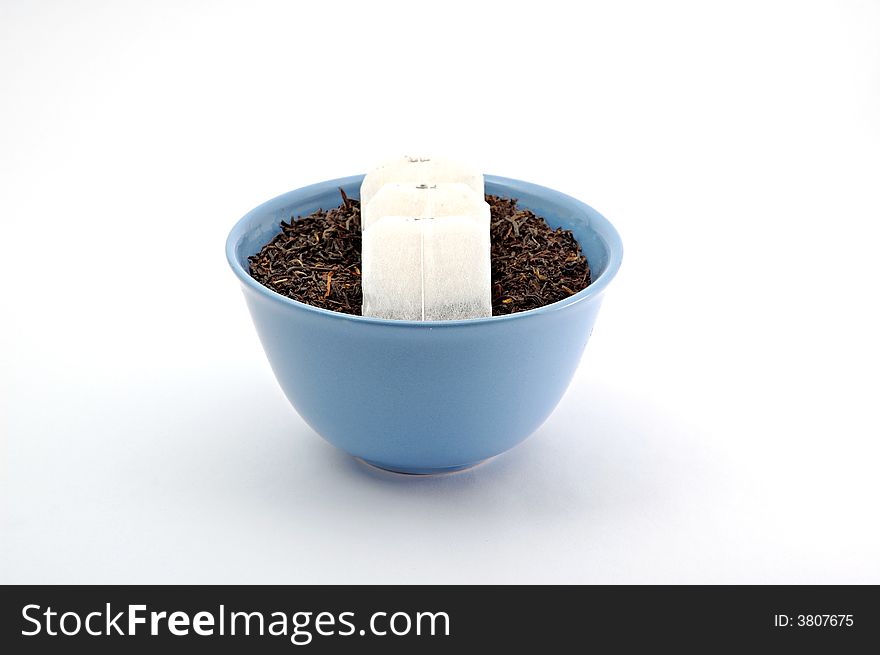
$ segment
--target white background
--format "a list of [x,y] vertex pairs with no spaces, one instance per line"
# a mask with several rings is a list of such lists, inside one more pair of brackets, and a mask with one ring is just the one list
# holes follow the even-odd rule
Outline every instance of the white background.
[[[583,3],[507,1],[498,3],[4,2],[0,6],[0,302],[2,341],[2,499],[0,581],[8,583],[656,582],[880,582],[877,260],[880,249],[880,2]],[[574,382],[556,412],[528,442],[483,466],[459,475],[422,479],[372,472],[324,442],[292,411],[273,379],[223,251],[226,234],[238,217],[267,198],[309,183],[364,171],[389,153],[438,149],[473,161],[487,172],[534,181],[583,198],[618,226],[627,251]]]

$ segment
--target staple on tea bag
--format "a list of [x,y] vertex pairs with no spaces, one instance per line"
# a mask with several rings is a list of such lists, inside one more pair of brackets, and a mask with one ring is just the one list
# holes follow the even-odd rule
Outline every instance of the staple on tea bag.
[[444,183],[459,183],[466,184],[482,197],[485,196],[483,174],[474,168],[443,158],[420,156],[404,156],[387,161],[378,166],[366,175],[362,183],[360,193],[361,206],[364,207],[383,186],[390,183],[418,185],[424,184],[429,185]]
[[475,191],[465,183],[410,184],[390,183],[380,188],[366,204],[361,203],[361,222],[363,231],[368,229],[372,223],[384,216],[409,216],[417,218],[440,218],[448,216],[471,216],[485,223],[485,230],[489,230],[490,209],[484,195]]

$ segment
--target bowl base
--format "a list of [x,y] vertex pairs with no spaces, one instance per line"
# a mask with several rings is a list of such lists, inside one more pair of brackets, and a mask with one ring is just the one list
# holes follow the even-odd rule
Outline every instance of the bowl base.
[[394,466],[368,460],[359,457],[355,457],[356,460],[370,467],[397,474],[416,476],[428,476],[441,475],[465,471],[476,467],[488,460],[483,460],[463,465],[450,467],[429,468],[407,467]]

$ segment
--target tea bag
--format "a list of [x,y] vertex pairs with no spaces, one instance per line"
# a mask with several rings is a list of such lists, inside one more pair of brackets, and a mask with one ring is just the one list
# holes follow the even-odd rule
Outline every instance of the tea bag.
[[477,220],[470,215],[421,220],[423,244],[422,267],[423,272],[424,320],[457,320],[482,317],[492,316],[491,289],[490,233],[487,221]]
[[473,189],[480,197],[484,196],[484,182],[482,173],[474,168],[443,158],[436,158],[421,156],[404,156],[384,162],[366,175],[362,183],[360,194],[361,205],[363,208],[384,185],[389,184],[432,185],[442,183],[462,183]]
[[484,195],[463,183],[414,184],[389,183],[380,188],[366,204],[361,203],[361,229],[366,230],[377,220],[384,216],[408,216],[418,218],[440,218],[448,216],[471,216],[486,223],[487,229],[490,218],[490,209]]
[[418,218],[407,216],[384,216],[375,221],[362,235],[362,265],[363,315],[388,319],[437,321],[454,320],[491,316],[491,280],[489,225],[476,217],[466,215],[437,218]]
[[422,269],[422,233],[421,222],[411,217],[397,216],[386,216],[377,221],[362,234],[362,250],[361,273],[363,300],[362,315],[387,319],[410,320],[423,320]]
[[491,316],[490,208],[485,201],[482,175],[471,168],[440,159],[406,157],[383,164],[365,177],[361,189],[363,315],[389,319],[441,321]]

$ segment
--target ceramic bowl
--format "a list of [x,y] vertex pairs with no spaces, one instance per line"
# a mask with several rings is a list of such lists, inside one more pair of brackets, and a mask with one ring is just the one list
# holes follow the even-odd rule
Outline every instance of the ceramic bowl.
[[554,227],[561,226],[573,232],[590,264],[593,284],[564,300],[543,307],[511,315],[461,321],[421,322],[386,320],[353,316],[310,306],[283,296],[258,283],[248,273],[248,259],[280,231],[279,221],[338,206],[341,186],[351,198],[358,198],[362,176],[353,176],[315,184],[286,193],[253,209],[234,226],[227,240],[227,260],[242,284],[245,300],[274,374],[293,407],[320,436],[348,453],[380,468],[419,475],[464,469],[510,449],[532,434],[551,414],[568,387],[593,328],[604,292],[621,264],[622,243],[614,227],[593,208],[563,193],[522,181],[486,175],[486,193],[515,198]]

